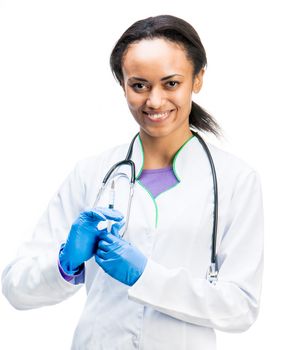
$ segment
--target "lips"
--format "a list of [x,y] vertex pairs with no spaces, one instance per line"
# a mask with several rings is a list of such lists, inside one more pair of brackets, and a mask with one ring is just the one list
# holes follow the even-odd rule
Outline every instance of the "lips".
[[168,118],[171,112],[171,110],[168,110],[164,111],[154,111],[154,113],[150,112],[143,111],[143,112],[147,117],[149,119],[152,121],[160,121],[164,120]]

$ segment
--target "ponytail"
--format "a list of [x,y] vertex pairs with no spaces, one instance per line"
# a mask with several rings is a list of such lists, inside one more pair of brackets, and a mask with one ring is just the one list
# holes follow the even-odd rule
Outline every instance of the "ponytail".
[[205,131],[213,133],[216,137],[219,137],[222,133],[221,134],[221,129],[220,127],[214,118],[210,114],[197,104],[193,101],[192,102],[192,106],[191,111],[189,117],[189,123],[191,127],[196,129],[200,131]]

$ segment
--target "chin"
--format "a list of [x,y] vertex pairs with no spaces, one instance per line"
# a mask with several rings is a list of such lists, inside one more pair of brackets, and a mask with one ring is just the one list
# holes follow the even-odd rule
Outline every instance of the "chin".
[[145,134],[151,137],[152,137],[156,138],[169,136],[172,132],[173,131],[163,130],[157,130],[157,128],[153,129],[151,129],[140,127],[140,131]]

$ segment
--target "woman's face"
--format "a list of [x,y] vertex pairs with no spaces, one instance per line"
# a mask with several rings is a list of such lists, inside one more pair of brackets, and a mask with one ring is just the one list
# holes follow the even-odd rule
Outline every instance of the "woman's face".
[[192,102],[192,92],[197,93],[201,89],[204,70],[202,69],[198,75],[193,79],[193,65],[187,58],[184,49],[177,44],[161,38],[155,38],[150,40],[144,39],[136,43],[130,45],[123,59],[122,69],[124,78],[123,87],[129,108],[132,114],[143,132],[153,137],[161,137],[169,135],[179,136],[190,132],[188,116],[190,114]]

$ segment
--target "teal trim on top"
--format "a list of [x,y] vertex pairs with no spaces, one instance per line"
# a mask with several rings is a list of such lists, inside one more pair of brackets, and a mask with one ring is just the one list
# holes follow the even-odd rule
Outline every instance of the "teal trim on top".
[[145,159],[144,155],[144,151],[142,143],[140,136],[140,134],[139,132],[138,138],[141,146],[142,156],[142,164],[139,172],[136,176],[136,179],[138,179],[141,174],[143,170],[144,164],[144,157]]
[[179,176],[178,176],[176,171],[175,166],[176,159],[178,155],[180,152],[184,147],[195,135],[192,135],[181,147],[177,152],[174,157],[173,160],[173,171],[175,175],[179,182],[180,180]]
[[[176,153],[173,159],[173,171],[175,175],[178,180],[179,182],[180,180],[180,179],[176,172],[175,166],[175,162],[178,155],[183,148],[195,135],[192,134],[190,138],[186,141]],[[144,160],[145,156],[144,155],[144,151],[142,141],[140,137],[140,133],[139,132],[138,139],[139,141],[141,146],[142,158],[142,164],[139,172],[136,176],[136,179],[138,179],[142,172],[144,167]]]
[[[142,158],[142,164],[139,172],[136,177],[136,180],[143,189],[149,194],[152,199],[155,206],[156,212],[155,228],[157,228],[158,222],[159,213],[158,212],[158,208],[156,200],[150,191],[145,187],[143,185],[138,179],[142,172],[144,167],[144,159],[145,159],[143,146],[142,141],[139,133],[138,138],[141,146]],[[174,157],[173,160],[173,170],[174,174],[179,182],[180,182],[180,179],[176,172],[175,165],[176,159],[178,155],[180,152],[184,147],[194,136],[193,134],[181,147],[177,152]],[[161,192],[159,195],[169,190],[177,185],[179,183],[177,183],[165,191]]]
[[143,189],[146,190],[146,191],[150,196],[152,199],[155,206],[156,213],[155,224],[155,228],[157,228],[158,222],[158,207],[155,199],[151,192],[145,187],[143,185],[140,181],[141,180],[136,180]]
[[155,227],[156,228],[157,228],[158,220],[158,207],[155,199],[151,192],[145,187],[143,185],[138,179],[142,172],[144,167],[144,159],[145,159],[143,146],[139,133],[138,138],[141,146],[142,160],[142,164],[139,172],[136,177],[136,180],[139,184],[150,196],[153,201],[155,208],[156,212]]

